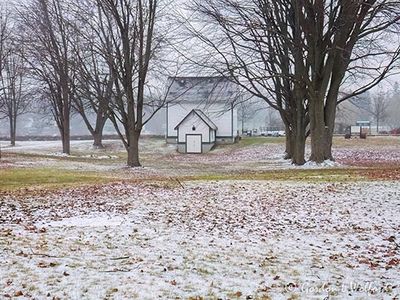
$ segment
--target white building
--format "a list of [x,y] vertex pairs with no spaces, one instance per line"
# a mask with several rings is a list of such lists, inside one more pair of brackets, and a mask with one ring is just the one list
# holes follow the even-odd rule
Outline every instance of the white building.
[[212,149],[216,143],[233,143],[237,141],[238,137],[238,130],[237,111],[234,105],[239,96],[239,90],[236,85],[226,78],[222,77],[176,77],[171,79],[171,84],[167,98],[166,117],[166,139],[168,143],[176,143],[180,153],[203,153]]

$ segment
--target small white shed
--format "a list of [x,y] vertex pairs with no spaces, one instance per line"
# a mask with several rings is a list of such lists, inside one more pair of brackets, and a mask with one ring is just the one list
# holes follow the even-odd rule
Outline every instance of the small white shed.
[[210,151],[214,147],[216,139],[216,135],[217,127],[201,110],[197,109],[193,109],[181,120],[175,128],[177,131],[177,137],[178,151],[181,153],[204,153]]

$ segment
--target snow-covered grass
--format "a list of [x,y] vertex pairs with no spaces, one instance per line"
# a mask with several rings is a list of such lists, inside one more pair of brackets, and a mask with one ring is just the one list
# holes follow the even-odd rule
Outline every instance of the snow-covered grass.
[[9,196],[2,198],[0,209],[0,284],[1,298],[23,294],[26,298],[81,299],[341,299],[395,299],[399,297],[400,264],[399,241],[400,221],[398,215],[400,204],[400,182],[318,183],[299,183],[256,181],[208,181],[204,182],[185,182],[182,187],[167,187],[147,185],[124,185],[118,184],[101,187],[55,192],[26,199]]
[[173,145],[166,145],[162,139],[148,138],[141,142],[143,168],[129,169],[124,167],[125,152],[119,141],[105,141],[106,149],[93,150],[91,141],[76,141],[72,143],[73,154],[67,157],[59,155],[59,142],[19,142],[15,148],[2,148],[3,157],[0,164],[0,298],[53,299],[396,299],[400,297],[400,142],[398,138],[355,140],[335,139],[334,155],[338,160],[317,165],[308,163],[300,168],[283,159],[283,139],[248,139],[239,144],[219,147],[206,155],[185,155],[177,153]]
[[[276,138],[256,137],[244,138],[239,144],[218,146],[215,150],[203,155],[185,154],[176,153],[176,145],[166,145],[163,138],[154,138],[144,137],[140,144],[142,162],[145,166],[169,172],[175,170],[179,174],[182,169],[192,174],[194,170],[206,171],[215,170],[216,165],[221,172],[233,172],[243,170],[259,170],[288,169],[293,168],[289,160],[283,160],[284,152],[284,138]],[[126,153],[120,141],[116,140],[106,140],[104,149],[93,149],[91,141],[72,141],[72,155],[67,156],[60,153],[61,145],[59,141],[34,141],[18,142],[16,147],[2,148],[6,155],[15,155],[15,165],[37,165],[43,167],[58,167],[72,169],[86,169],[104,171],[108,168],[112,170],[122,168],[126,159]],[[336,159],[336,163],[327,163],[319,165],[307,164],[302,168],[318,168],[352,166],[365,166],[378,165],[382,163],[400,165],[400,137],[370,137],[366,140],[356,139],[346,140],[342,137],[337,137],[334,141],[333,155]],[[310,148],[307,144],[306,157],[310,156]]]
[[[321,174],[312,174],[313,178],[336,180],[341,181],[351,179],[346,177],[366,177],[356,169],[362,168],[375,169],[383,169],[385,174],[377,176],[384,177],[391,173],[393,178],[400,178],[400,137],[378,137],[365,140],[354,139],[349,141],[341,137],[335,138],[335,145],[333,151],[336,162],[328,161],[322,164],[307,163],[300,167],[292,165],[290,160],[283,159],[284,145],[282,138],[244,138],[239,144],[219,146],[209,153],[201,155],[176,153],[175,145],[167,145],[162,138],[147,138],[141,140],[141,161],[145,168],[130,170],[125,167],[126,154],[121,143],[115,140],[105,141],[105,149],[93,149],[91,141],[73,141],[71,156],[60,156],[54,147],[57,142],[19,142],[16,148],[8,148],[2,152],[4,157],[0,162],[0,169],[32,168],[65,170],[75,172],[95,172],[107,175],[113,174],[121,178],[138,179],[159,177],[165,179],[172,177],[215,179],[273,179],[274,173],[281,169],[283,173],[276,174],[280,180],[286,179],[297,180],[311,177],[303,171],[310,170],[320,170]],[[308,145],[306,151],[308,157],[310,150]],[[379,146],[380,141],[383,146]]]

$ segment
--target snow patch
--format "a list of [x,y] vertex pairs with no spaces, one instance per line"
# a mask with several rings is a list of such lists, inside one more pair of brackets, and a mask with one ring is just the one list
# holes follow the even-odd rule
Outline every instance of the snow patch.
[[335,161],[330,160],[326,160],[321,163],[317,163],[313,161],[308,161],[302,166],[299,167],[310,169],[315,168],[327,168],[338,167],[342,166],[341,164]]
[[87,215],[75,217],[68,218],[58,221],[54,221],[46,223],[41,223],[40,226],[61,227],[96,227],[111,226],[115,227],[116,226],[120,226],[128,221],[122,216],[108,215],[100,214],[98,215]]
[[[21,289],[27,298],[43,299],[48,296],[64,299],[178,299],[198,298],[221,299],[323,299],[331,296],[335,299],[393,299],[400,293],[400,256],[396,249],[400,236],[400,222],[398,216],[400,201],[400,182],[317,183],[256,181],[223,181],[201,182],[185,182],[185,188],[168,188],[133,185],[113,185],[104,190],[35,197],[26,201],[5,197],[0,208],[0,242],[2,246],[0,253],[0,289],[3,295],[13,295]],[[17,220],[37,225],[28,226]]]

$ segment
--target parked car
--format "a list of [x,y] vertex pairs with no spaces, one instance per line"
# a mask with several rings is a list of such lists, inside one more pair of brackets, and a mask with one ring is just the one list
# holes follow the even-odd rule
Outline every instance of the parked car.
[[259,134],[262,136],[274,137],[278,137],[285,136],[285,135],[284,131],[263,131]]

